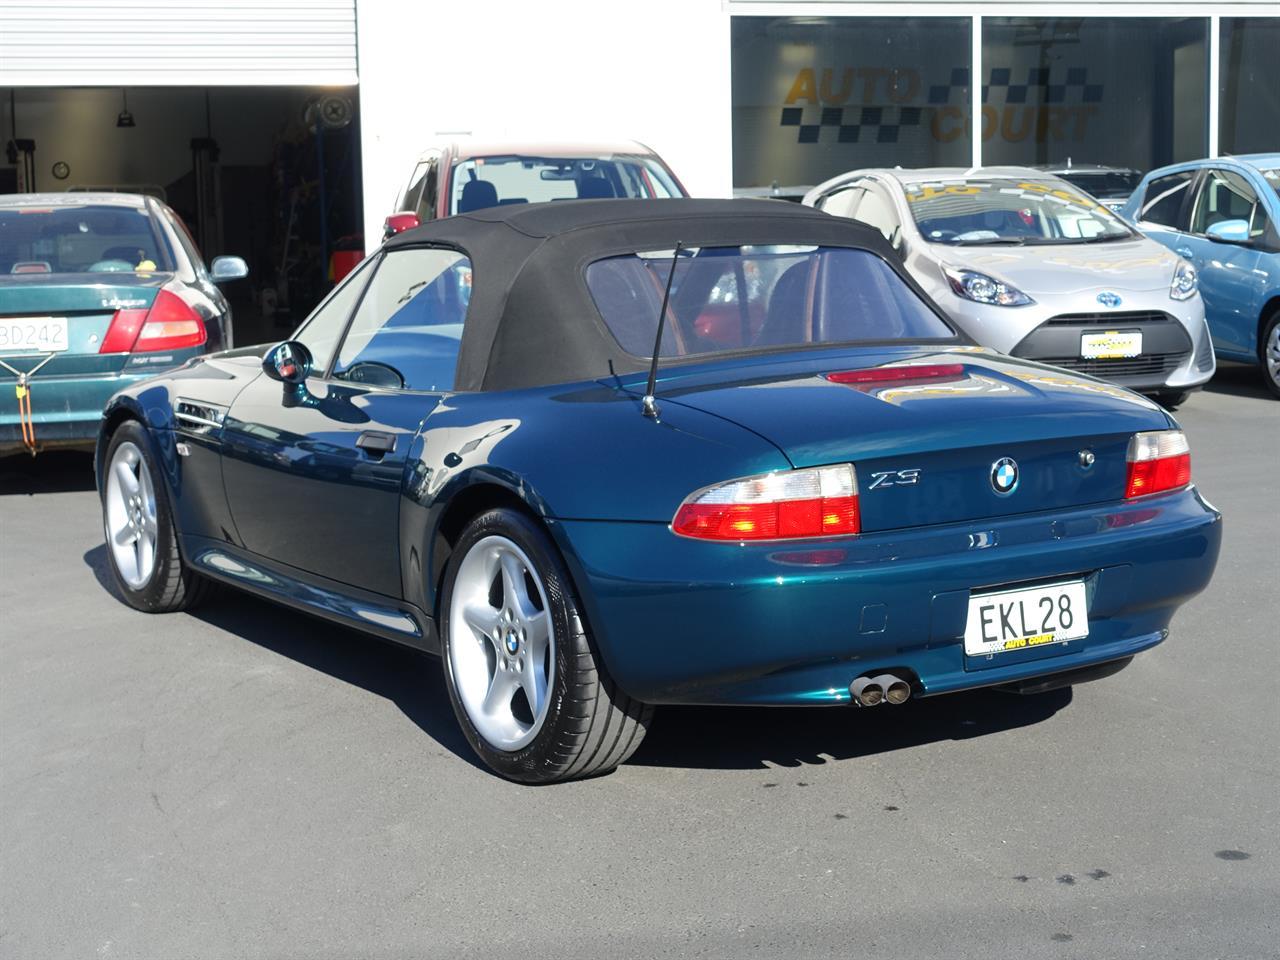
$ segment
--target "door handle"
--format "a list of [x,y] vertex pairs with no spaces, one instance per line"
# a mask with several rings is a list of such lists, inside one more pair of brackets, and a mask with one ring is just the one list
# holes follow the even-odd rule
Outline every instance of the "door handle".
[[373,458],[379,458],[394,451],[396,444],[396,434],[377,431],[363,431],[356,440],[356,446],[364,451]]

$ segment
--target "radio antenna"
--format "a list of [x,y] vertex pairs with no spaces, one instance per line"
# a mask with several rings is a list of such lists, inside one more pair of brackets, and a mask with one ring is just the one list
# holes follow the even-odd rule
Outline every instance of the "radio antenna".
[[655,398],[656,380],[662,340],[668,308],[670,294],[676,267],[683,243],[677,241],[674,250],[660,310],[655,341],[645,395],[642,400],[642,415],[657,420],[659,411]]

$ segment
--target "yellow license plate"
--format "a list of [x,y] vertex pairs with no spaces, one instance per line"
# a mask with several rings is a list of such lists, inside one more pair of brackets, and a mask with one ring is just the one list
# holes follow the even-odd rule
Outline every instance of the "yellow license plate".
[[1103,333],[1089,334],[1082,335],[1080,353],[1081,357],[1087,359],[1117,359],[1137,357],[1142,353],[1142,332],[1132,332],[1108,331]]

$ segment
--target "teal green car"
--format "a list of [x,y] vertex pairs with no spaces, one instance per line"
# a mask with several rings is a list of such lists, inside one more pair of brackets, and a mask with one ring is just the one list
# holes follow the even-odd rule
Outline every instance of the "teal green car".
[[246,263],[238,257],[217,257],[208,270],[181,220],[167,205],[152,197],[121,194],[21,194],[0,199],[0,455],[59,447],[93,448],[105,403],[117,391],[137,381],[174,368],[199,355],[232,346],[231,310],[217,284],[248,275]]
[[[216,354],[118,393],[105,414],[96,460],[107,568],[118,597],[137,610],[158,614],[191,608],[214,581],[442,658],[443,690],[475,755],[500,776],[538,784],[603,774],[633,755],[658,705],[719,704],[897,708],[912,699],[988,687],[1029,695],[1106,677],[1166,639],[1176,609],[1208,585],[1221,547],[1222,517],[1192,484],[1190,445],[1175,420],[1155,403],[1113,384],[980,347],[942,314],[877,230],[792,203],[671,198],[575,200],[488,207],[398,233],[349,275],[286,342]],[[1187,636],[1211,658],[1213,637]]]

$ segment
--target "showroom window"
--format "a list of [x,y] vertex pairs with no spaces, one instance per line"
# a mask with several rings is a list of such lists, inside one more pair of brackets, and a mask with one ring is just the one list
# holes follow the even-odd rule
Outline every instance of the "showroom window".
[[731,22],[734,187],[812,186],[842,172],[861,167],[969,165],[972,143],[967,128],[970,107],[971,18],[734,17]]
[[1208,18],[1150,19],[1013,18],[991,17],[982,19],[983,164],[1098,164],[1144,171],[1173,162],[1203,157],[1207,151],[1208,82]]
[[1234,18],[1223,17],[1221,21],[1219,86],[1220,96],[1220,153],[1238,154],[1275,151],[1280,145],[1280,39],[1280,19],[1274,17]]

